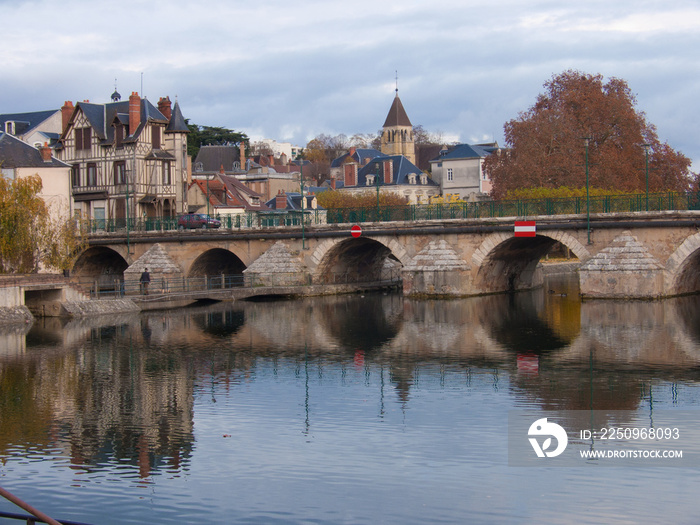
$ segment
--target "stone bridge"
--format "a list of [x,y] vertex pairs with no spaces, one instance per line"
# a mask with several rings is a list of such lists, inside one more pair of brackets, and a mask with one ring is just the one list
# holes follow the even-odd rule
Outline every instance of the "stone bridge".
[[592,215],[589,220],[583,215],[528,217],[537,224],[535,237],[514,237],[514,218],[364,223],[360,237],[351,237],[350,224],[309,226],[304,229],[283,227],[249,230],[217,230],[111,233],[91,235],[88,250],[81,254],[72,271],[74,278],[102,280],[137,279],[144,267],[148,267],[153,277],[185,277],[241,274],[264,285],[266,279],[276,278],[276,284],[324,283],[379,280],[389,271],[401,271],[404,295],[469,296],[529,289],[543,283],[540,260],[557,242],[565,246],[580,260],[581,293],[585,297],[660,297],[700,292],[700,211],[671,212],[646,212]]

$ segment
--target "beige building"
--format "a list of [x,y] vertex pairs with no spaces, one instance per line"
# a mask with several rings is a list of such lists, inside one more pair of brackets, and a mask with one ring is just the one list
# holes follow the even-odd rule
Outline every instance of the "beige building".
[[490,155],[499,151],[498,143],[476,145],[460,144],[442,150],[437,158],[430,160],[432,177],[440,186],[443,195],[458,195],[463,199],[472,199],[485,198],[490,192],[492,187],[491,180],[483,169],[484,160]]
[[0,133],[0,172],[4,178],[15,180],[35,175],[40,176],[42,183],[42,189],[40,195],[44,200],[52,213],[68,217],[72,215],[73,208],[72,204],[70,182],[70,166],[54,158],[48,146],[42,146],[38,149],[27,144],[16,137],[7,133]]

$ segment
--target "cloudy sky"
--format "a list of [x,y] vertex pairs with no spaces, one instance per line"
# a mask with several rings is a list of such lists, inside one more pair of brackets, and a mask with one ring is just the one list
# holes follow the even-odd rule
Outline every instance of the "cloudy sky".
[[497,0],[489,2],[467,0],[405,1],[272,0],[240,1],[123,0],[118,2],[0,0],[3,40],[0,50],[0,114],[59,108],[65,100],[107,102],[116,85],[123,98],[137,90],[155,103],[161,95],[178,99],[186,119],[201,125],[223,126],[247,133],[252,139],[270,138],[302,145],[318,134],[375,133],[382,125],[393,99],[397,71],[399,94],[413,124],[456,140],[470,143],[494,139],[503,144],[503,124],[531,106],[549,78],[568,69],[624,79],[637,97],[637,106],[657,128],[659,138],[693,159],[693,170],[700,170],[700,116],[697,108],[700,85],[700,3],[695,0],[603,0],[575,1],[561,0]]

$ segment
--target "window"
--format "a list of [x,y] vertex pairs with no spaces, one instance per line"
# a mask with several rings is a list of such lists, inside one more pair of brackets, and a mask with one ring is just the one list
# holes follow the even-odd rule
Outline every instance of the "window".
[[87,166],[87,186],[97,186],[97,167],[95,163],[89,163]]
[[151,127],[152,149],[160,149],[161,147],[161,128],[157,126],[153,126]]
[[452,168],[448,168],[447,171],[447,181],[453,181],[453,170]]
[[408,174],[408,178],[409,184],[413,185],[416,184],[416,174],[412,173],[410,174]]
[[75,134],[76,150],[91,150],[91,130],[90,126],[85,128],[79,128],[75,129]]
[[75,187],[79,187],[81,184],[80,169],[80,165],[78,164],[74,164],[71,168],[71,178],[72,186]]
[[163,162],[162,168],[163,176],[163,185],[170,185],[171,183],[171,163],[166,161],[167,162]]
[[119,148],[123,147],[124,131],[124,126],[118,123],[115,127],[115,144],[117,148]]
[[114,164],[114,184],[117,185],[126,184],[126,170],[125,161],[115,161]]

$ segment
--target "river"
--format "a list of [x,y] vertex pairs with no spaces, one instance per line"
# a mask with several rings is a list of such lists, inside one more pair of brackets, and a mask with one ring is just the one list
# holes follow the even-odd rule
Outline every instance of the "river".
[[[28,327],[0,327],[0,485],[55,518],[91,523],[349,523],[697,523],[699,436],[696,432],[700,403],[700,297],[640,302],[580,301],[572,279],[550,277],[543,289],[525,293],[450,300],[412,300],[390,293],[203,305],[178,310],[67,321],[43,319]],[[513,414],[538,417],[572,414],[595,415],[608,427],[618,413],[629,422],[646,421],[670,412],[688,445],[683,460],[670,466],[647,461],[617,467],[589,461],[559,467],[548,458],[528,466],[516,465],[524,449],[512,447]],[[18,509],[3,499],[0,510],[17,513]],[[521,442],[538,461],[523,433]],[[571,432],[570,447],[582,445]]]

